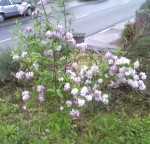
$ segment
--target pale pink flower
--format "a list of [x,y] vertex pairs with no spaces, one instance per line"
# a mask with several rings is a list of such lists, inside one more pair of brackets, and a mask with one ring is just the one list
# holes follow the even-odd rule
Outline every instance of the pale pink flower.
[[116,75],[120,78],[124,78],[125,76],[125,74],[124,73],[120,73]]
[[128,85],[130,85],[131,86],[133,82],[133,80],[132,79],[128,79],[127,81]]
[[73,62],[71,66],[74,68],[75,68],[79,65],[75,62],[74,63]]
[[142,80],[145,80],[147,77],[145,73],[143,72],[141,72],[140,75]]
[[77,88],[73,88],[71,91],[72,96],[73,95],[77,95],[78,93],[78,89]]
[[67,32],[65,36],[66,41],[68,42],[72,42],[74,39],[73,38],[73,34],[68,32]]
[[103,79],[101,77],[99,80],[98,78],[98,83],[101,84],[103,83]]
[[57,25],[56,30],[57,32],[62,33],[62,30],[63,26],[61,25]]
[[77,103],[78,101],[78,106],[81,107],[85,104],[85,100],[83,99],[78,99]]
[[125,77],[122,77],[117,80],[119,83],[126,83],[127,81]]
[[45,89],[46,88],[42,85],[38,85],[36,90],[40,93],[43,93]]
[[108,59],[112,59],[113,57],[113,55],[109,52],[108,51],[105,55],[105,58]]
[[29,91],[25,91],[23,92],[22,93],[22,100],[25,101],[29,99],[30,98]]
[[94,84],[93,88],[91,89],[95,91],[98,87],[100,85]]
[[41,92],[39,94],[38,100],[39,98],[39,101],[43,102],[44,100],[44,94],[45,93]]
[[80,77],[76,77],[72,79],[74,80],[74,82],[78,84],[81,84],[81,78]]
[[120,73],[125,73],[127,69],[125,68],[127,67],[123,67],[119,68],[119,70]]
[[15,77],[20,80],[24,78],[25,76],[25,72],[21,71],[20,71],[16,73]]
[[100,101],[102,101],[102,96],[98,95],[96,97],[95,95],[95,100],[99,102]]
[[13,55],[12,59],[16,61],[20,60],[19,59],[19,56],[17,55]]
[[43,56],[51,56],[52,58],[53,54],[53,50],[49,49],[50,50],[44,50],[43,54],[45,55]]
[[60,44],[56,49],[58,52],[61,51],[62,47]]
[[146,89],[146,86],[143,82],[143,84],[139,86],[139,90],[143,91],[144,90]]
[[109,59],[108,62],[109,65],[111,65],[115,62],[111,59]]
[[93,77],[93,72],[94,71],[90,70],[86,72],[86,77],[90,79]]
[[133,75],[133,79],[135,80],[139,80],[139,76],[137,75]]
[[65,102],[68,107],[71,107],[72,103],[73,102],[68,100]]
[[131,85],[133,88],[138,88],[139,84],[138,85],[138,81],[133,81]]
[[82,86],[81,93],[80,91],[81,96],[86,96],[89,91],[87,87],[85,85],[83,88]]
[[84,83],[89,84],[91,83],[91,80],[85,80],[87,81]]
[[71,86],[69,85],[71,84],[67,83],[64,85],[64,91],[69,91]]
[[26,57],[28,53],[27,52],[23,52],[21,56],[24,58]]
[[25,32],[28,33],[33,33],[34,31],[32,27],[26,27]]
[[56,33],[53,35],[58,38],[62,38],[62,26],[61,25],[57,25],[56,29]]
[[101,100],[104,104],[108,104],[108,95],[107,94],[103,94],[102,96],[102,100]]
[[49,38],[53,36],[55,34],[49,30],[49,31],[46,32],[45,35],[48,39]]
[[33,77],[34,75],[34,73],[32,72],[27,72],[25,75],[27,79],[29,79]]
[[141,90],[142,91],[146,89],[146,86],[142,80],[139,80],[138,82],[139,86],[139,90]]
[[49,2],[46,0],[38,0],[40,1],[36,4],[38,5],[42,4],[45,5]]
[[82,42],[83,43],[80,43],[76,44],[76,47],[83,51],[85,51],[87,48],[87,44]]
[[130,63],[130,60],[124,57],[122,57],[120,58],[115,61],[115,65],[119,65],[128,64]]
[[92,97],[93,99],[92,95],[86,95],[85,98],[88,102],[92,101]]
[[133,65],[135,69],[138,69],[140,65],[139,61],[136,61]]
[[119,69],[115,66],[111,66],[110,69],[110,73],[116,73],[118,70]]
[[97,90],[94,90],[94,94],[97,96],[101,96],[102,92]]
[[69,114],[74,117],[79,117],[80,115],[80,114],[79,110],[76,110],[72,109]]
[[92,67],[91,65],[91,70],[94,74],[99,72],[99,69],[97,65],[96,67],[95,63]]
[[112,59],[115,61],[119,59],[118,56],[115,56],[113,55]]

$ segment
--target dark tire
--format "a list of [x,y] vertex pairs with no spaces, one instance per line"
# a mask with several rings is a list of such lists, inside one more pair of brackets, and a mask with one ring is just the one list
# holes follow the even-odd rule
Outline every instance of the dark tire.
[[32,8],[29,7],[26,12],[27,15],[30,16],[31,16],[33,11]]
[[5,18],[4,14],[0,13],[0,23],[4,21],[5,19]]

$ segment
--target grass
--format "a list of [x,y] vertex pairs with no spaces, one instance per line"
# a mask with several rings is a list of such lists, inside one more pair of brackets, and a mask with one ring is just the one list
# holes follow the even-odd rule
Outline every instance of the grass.
[[[105,108],[98,106],[100,105],[90,104],[82,113],[80,119],[74,119],[68,127],[61,127],[62,129],[57,130],[57,125],[55,128],[52,123],[57,121],[58,115],[54,115],[50,109],[48,102],[44,105],[35,103],[31,105],[33,106],[28,105],[26,110],[22,109],[24,105],[21,100],[21,96],[13,92],[20,91],[19,85],[15,88],[9,84],[0,88],[0,106],[0,134],[1,144],[16,144],[14,143],[23,144],[60,144],[101,144],[99,143],[106,144],[150,144],[150,128],[149,126],[150,122],[149,107],[145,106],[145,103],[137,104],[133,102],[137,100],[143,95],[137,95],[137,99],[136,97],[135,100],[130,100],[136,95],[129,93],[131,94],[125,97],[131,102],[124,101],[120,101],[113,104],[115,105],[109,105]],[[144,111],[144,109],[147,113],[143,115],[140,113]]]

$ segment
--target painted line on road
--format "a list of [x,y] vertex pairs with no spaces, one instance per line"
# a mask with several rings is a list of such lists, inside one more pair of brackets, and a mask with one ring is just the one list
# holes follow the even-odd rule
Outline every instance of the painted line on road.
[[[2,26],[10,25],[8,24],[14,24],[16,22],[14,21],[9,21],[11,22],[7,22],[3,24],[0,24],[0,28]],[[28,18],[19,19],[18,22],[22,22],[23,21],[28,20],[32,17],[28,17]]]
[[1,41],[0,42],[1,43],[11,40],[13,38],[9,38]]
[[90,14],[86,14],[75,18],[76,19],[78,19],[89,15]]
[[111,26],[110,28],[105,29],[99,32],[100,33],[98,34],[103,33],[107,31],[110,30]]

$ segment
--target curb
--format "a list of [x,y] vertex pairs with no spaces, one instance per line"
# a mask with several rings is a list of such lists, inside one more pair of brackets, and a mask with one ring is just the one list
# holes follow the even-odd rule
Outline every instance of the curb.
[[106,52],[117,49],[117,47],[113,47],[109,46],[111,47],[107,46],[101,46],[91,45],[87,45],[87,49],[89,50],[102,52]]

